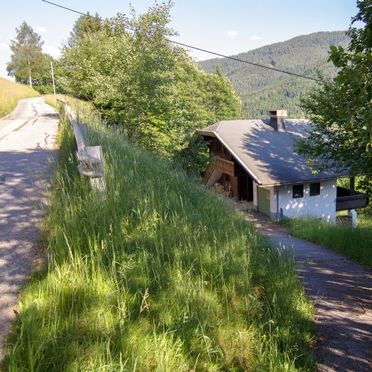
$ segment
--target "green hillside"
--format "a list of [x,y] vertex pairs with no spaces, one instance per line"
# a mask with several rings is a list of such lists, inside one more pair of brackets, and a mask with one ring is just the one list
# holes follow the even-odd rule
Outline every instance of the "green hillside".
[[[208,72],[213,72],[218,65],[234,85],[242,100],[245,117],[250,118],[266,117],[269,109],[287,109],[290,117],[302,117],[303,114],[299,106],[300,97],[317,84],[311,81],[268,70],[227,59],[214,58],[210,60],[200,62],[201,68]],[[333,77],[336,71],[332,64],[327,62],[330,45],[347,45],[348,39],[344,31],[335,31],[333,32],[319,32],[293,38],[287,41],[269,45],[244,53],[236,55],[237,58],[312,77],[317,77],[317,73],[326,78]]]
[[19,100],[25,98],[34,97],[39,95],[39,93],[33,89],[25,85],[13,82],[3,78],[0,78],[0,118],[8,114],[14,110]]

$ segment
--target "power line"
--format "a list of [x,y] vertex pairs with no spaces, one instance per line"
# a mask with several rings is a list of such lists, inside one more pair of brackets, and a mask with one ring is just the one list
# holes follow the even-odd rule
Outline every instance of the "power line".
[[171,40],[167,40],[175,44],[190,48],[217,56],[225,58],[254,66],[267,69],[278,72],[283,73],[294,76],[319,82],[322,82],[322,80],[295,73],[288,71],[275,68],[244,60],[234,57],[225,55],[215,52],[197,47],[193,46],[183,43]]
[[93,16],[89,14],[78,11],[71,8],[66,7],[56,3],[50,1],[44,0],[41,1],[52,5],[63,9],[68,11],[73,12],[77,14],[83,15],[85,16],[97,18],[98,17]]
[[[197,47],[187,44],[169,39],[166,38],[167,41],[173,44],[184,47],[192,49],[216,56],[221,57],[250,65],[278,72],[297,77],[318,82],[322,82],[322,80],[315,78],[276,68],[248,61],[235,57],[225,55],[220,53],[205,49]],[[102,19],[98,17],[91,15],[88,13],[84,13],[47,0],[43,0],[41,1],[71,12],[82,15],[88,17]],[[126,30],[135,31],[127,27]]]

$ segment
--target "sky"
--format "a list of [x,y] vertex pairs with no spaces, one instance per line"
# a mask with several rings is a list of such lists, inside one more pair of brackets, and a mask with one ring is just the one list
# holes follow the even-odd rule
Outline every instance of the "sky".
[[[345,30],[349,27],[351,18],[357,13],[356,0],[175,0],[172,10],[171,27],[180,34],[173,39],[181,42],[227,55],[233,55],[276,42],[287,40],[293,37],[319,31]],[[17,36],[15,29],[25,20],[44,40],[43,50],[55,57],[59,56],[61,47],[67,40],[78,15],[58,8],[38,0],[1,0],[0,27],[0,77],[6,77],[6,65],[10,58],[9,42]],[[138,13],[144,12],[150,6],[154,4],[154,0],[51,0],[57,3],[84,12],[97,13],[102,17],[111,17],[118,12],[129,14],[129,4],[132,4]],[[214,57],[204,53],[189,51],[197,61]]]

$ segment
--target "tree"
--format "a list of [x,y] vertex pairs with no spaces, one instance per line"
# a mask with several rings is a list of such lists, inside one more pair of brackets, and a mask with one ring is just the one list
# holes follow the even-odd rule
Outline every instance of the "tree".
[[[350,175],[361,175],[372,176],[372,55],[371,51],[372,43],[372,0],[361,0],[356,2],[359,9],[357,14],[352,20],[348,33],[351,39],[348,49],[332,46],[329,59],[339,70],[337,75],[333,80],[326,82],[312,93],[308,98],[303,101],[302,105],[312,122],[313,129],[307,140],[299,142],[298,147],[299,151],[306,156],[315,168],[322,169],[331,167],[338,170],[347,170]],[[362,29],[353,27],[354,23],[359,21],[363,23]]]
[[73,30],[70,34],[70,39],[69,37],[68,45],[71,47],[75,46],[76,44],[86,36],[97,31],[101,30],[102,26],[102,22],[100,16],[96,12],[95,16],[91,16],[88,11],[87,15],[80,16],[73,26]]
[[65,69],[65,86],[72,94],[92,100],[95,105],[104,115],[108,123],[124,127],[130,139],[139,143],[144,147],[170,159],[176,159],[182,164],[181,154],[188,158],[184,163],[189,168],[195,166],[194,171],[203,167],[203,146],[192,137],[196,128],[200,128],[219,120],[240,117],[241,111],[240,101],[230,84],[220,71],[215,74],[208,74],[202,71],[183,49],[172,45],[168,40],[175,32],[167,27],[170,19],[170,4],[157,4],[145,13],[137,17],[133,11],[131,19],[122,15],[103,21],[101,29],[94,32],[86,33],[74,46],[68,45],[64,48],[62,58]]
[[43,43],[40,36],[36,33],[33,30],[26,22],[23,22],[20,27],[16,29],[16,39],[11,41],[10,49],[12,50],[11,61],[7,66],[8,75],[15,77],[16,81],[23,83],[28,83],[31,87],[34,79],[45,70],[46,58],[42,51],[42,47]]

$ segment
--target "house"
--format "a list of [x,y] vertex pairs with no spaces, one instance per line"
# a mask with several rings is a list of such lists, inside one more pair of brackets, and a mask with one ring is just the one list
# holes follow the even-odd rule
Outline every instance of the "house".
[[335,173],[331,170],[314,173],[303,157],[295,152],[294,145],[297,139],[305,139],[311,127],[306,120],[286,120],[287,110],[270,111],[270,120],[236,120],[222,121],[197,131],[208,143],[213,159],[204,176],[204,181],[209,188],[214,185],[227,195],[239,200],[244,200],[253,204],[254,209],[275,219],[311,216],[329,221],[336,221],[336,211],[343,210],[352,210],[366,206],[368,201],[366,196],[359,194],[355,195],[352,189],[344,189],[337,186],[337,177],[346,177],[346,174]]

